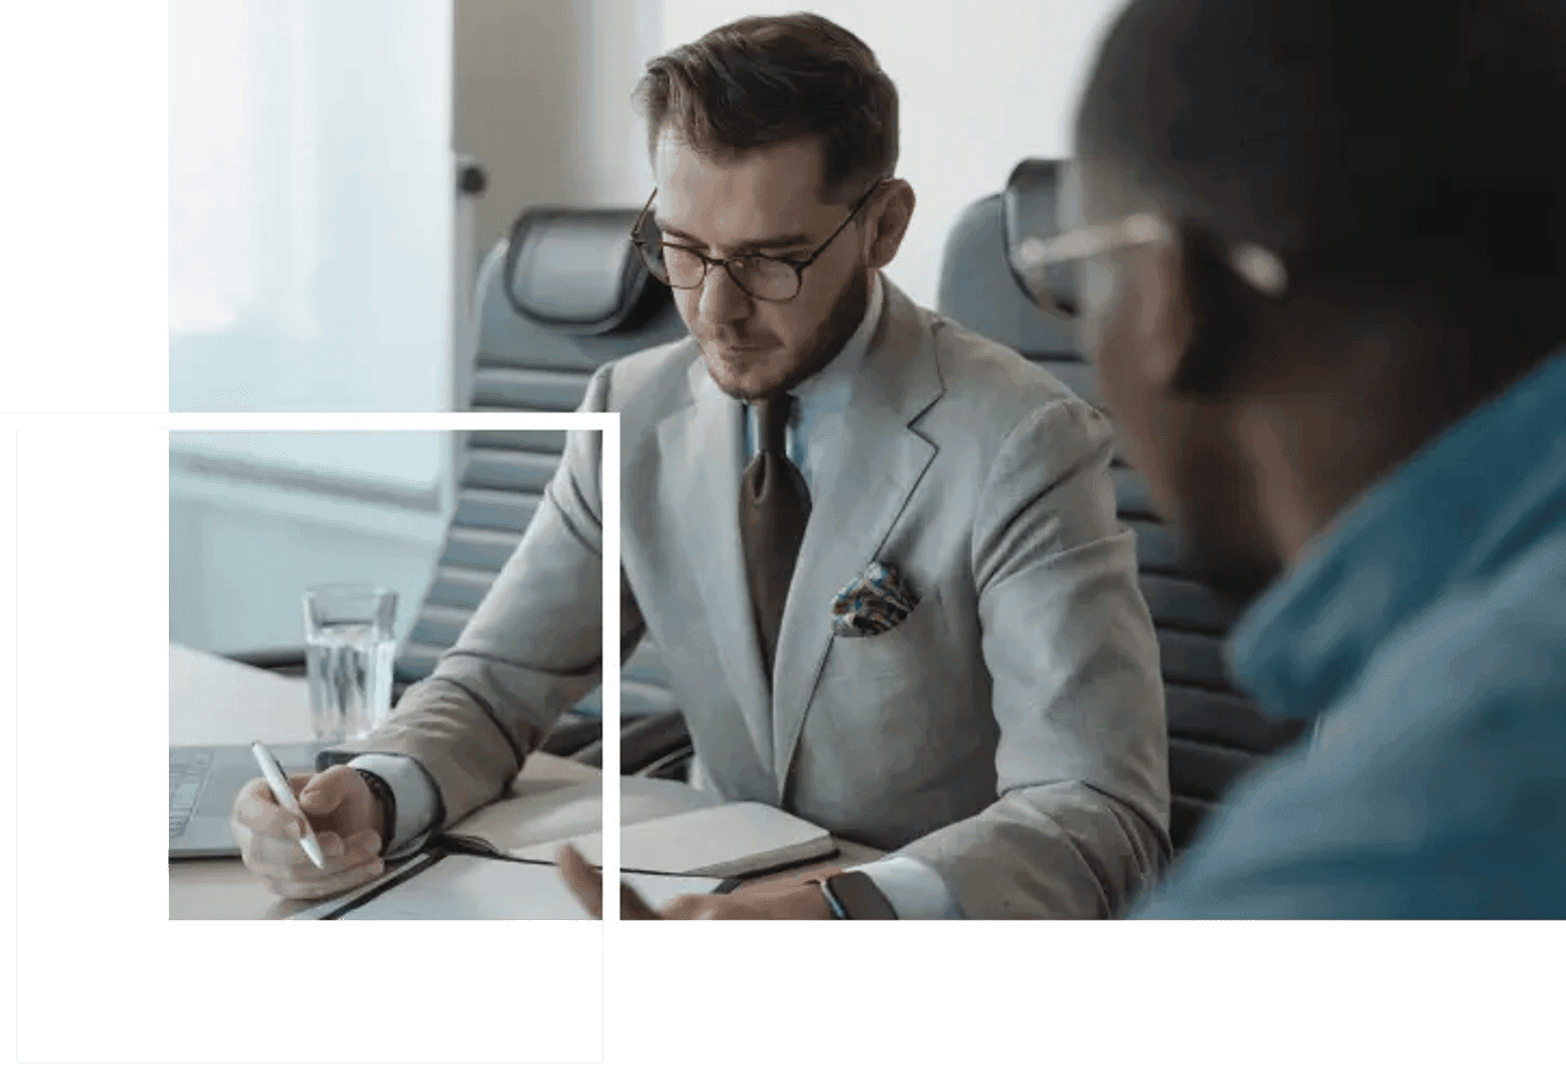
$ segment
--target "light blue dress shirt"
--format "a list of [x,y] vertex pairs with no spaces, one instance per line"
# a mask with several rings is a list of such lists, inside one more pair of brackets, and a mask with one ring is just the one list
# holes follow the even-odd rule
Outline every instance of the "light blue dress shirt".
[[1566,354],[1561,352],[1441,434],[1347,508],[1235,627],[1229,654],[1236,679],[1273,715],[1319,717],[1315,738],[1239,785],[1139,916],[1155,918],[1566,918]]

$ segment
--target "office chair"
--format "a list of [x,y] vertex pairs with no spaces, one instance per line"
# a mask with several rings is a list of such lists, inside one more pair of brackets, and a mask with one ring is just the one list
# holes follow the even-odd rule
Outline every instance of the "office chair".
[[[629,238],[638,210],[535,208],[520,215],[508,240],[499,241],[485,259],[476,284],[478,323],[473,359],[461,383],[470,408],[476,412],[572,411],[580,404],[593,371],[609,361],[686,335],[667,288],[647,273]],[[397,679],[409,683],[429,675],[443,651],[451,646],[517,544],[559,462],[566,435],[556,431],[476,431],[468,434],[461,461],[457,505],[431,586],[397,662]],[[654,642],[646,638],[623,665],[621,689],[622,729],[655,727],[677,743],[683,731]],[[595,690],[557,723],[541,749],[597,765],[602,763],[600,691]],[[639,755],[624,755],[621,766],[646,764]]]
[[[1251,701],[1228,681],[1220,646],[1240,610],[1200,582],[1183,565],[1177,536],[1159,517],[1142,478],[1130,468],[1118,443],[1112,467],[1118,516],[1136,535],[1141,589],[1151,611],[1159,644],[1166,697],[1172,803],[1171,837],[1177,852],[1188,846],[1203,820],[1231,784],[1265,757],[1293,742],[1309,726],[1303,720],[1264,718]],[[946,243],[938,286],[937,310],[969,329],[1003,343],[1047,369],[1082,398],[1103,408],[1095,369],[1081,357],[1069,320],[1039,310],[1022,287],[1017,247],[1026,236],[1048,237],[1059,231],[1057,212],[1061,162],[1026,158],[1015,167],[1003,191],[978,200],[961,215]]]
[[[484,259],[476,282],[477,333],[470,361],[459,373],[459,391],[468,408],[477,412],[571,412],[579,406],[593,371],[616,358],[682,337],[686,333],[667,287],[648,275],[628,236],[639,210],[534,207],[519,216],[508,239],[499,241]],[[453,645],[526,529],[557,466],[565,444],[564,431],[477,431],[466,434],[460,453],[456,505],[431,584],[395,664],[395,694],[430,674],[444,651]],[[646,637],[622,666],[622,771],[632,772],[656,765],[660,776],[680,776],[690,751],[682,717],[677,712],[655,644]],[[558,722],[540,749],[596,765],[602,764],[601,693],[596,689]],[[268,650],[234,655],[236,659],[285,672],[303,673],[300,650]]]

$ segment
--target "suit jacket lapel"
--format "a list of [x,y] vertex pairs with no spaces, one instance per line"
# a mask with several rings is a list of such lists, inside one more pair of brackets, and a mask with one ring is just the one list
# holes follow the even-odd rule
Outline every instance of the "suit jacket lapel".
[[671,541],[686,548],[707,616],[707,625],[762,766],[772,771],[771,704],[752,616],[738,527],[738,502],[743,453],[742,408],[738,401],[704,386],[705,370],[698,354],[691,364],[692,402],[688,408],[674,412],[659,423],[658,436],[664,467],[660,472],[660,502],[672,511]]
[[772,752],[780,802],[784,795],[790,763],[832,639],[830,609],[834,594],[860,574],[873,559],[936,453],[936,447],[909,426],[944,393],[931,336],[921,313],[907,296],[884,278],[885,308],[850,399],[837,466],[818,473],[813,503],[782,622],[773,679]]

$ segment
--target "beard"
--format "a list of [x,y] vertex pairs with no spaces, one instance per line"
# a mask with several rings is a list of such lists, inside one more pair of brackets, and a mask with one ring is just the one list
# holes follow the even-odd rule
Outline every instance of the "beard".
[[865,313],[869,294],[868,274],[865,267],[859,265],[854,271],[834,302],[826,317],[807,338],[796,354],[796,363],[784,384],[779,386],[776,392],[786,392],[827,366],[841,351],[858,327]]
[[858,327],[865,313],[870,287],[867,267],[859,265],[850,275],[825,316],[800,344],[779,362],[775,360],[767,365],[771,370],[745,369],[730,370],[722,361],[704,353],[704,359],[713,382],[727,395],[743,400],[763,398],[787,392],[828,365],[839,353]]

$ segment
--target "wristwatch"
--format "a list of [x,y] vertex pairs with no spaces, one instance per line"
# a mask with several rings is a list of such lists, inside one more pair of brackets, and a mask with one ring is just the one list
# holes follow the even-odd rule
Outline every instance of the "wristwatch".
[[379,855],[384,856],[390,845],[396,830],[396,803],[394,793],[386,780],[371,770],[353,769],[366,783],[380,808],[383,831]]
[[897,913],[869,876],[858,870],[833,874],[821,879],[810,879],[820,886],[835,918],[860,920],[871,919],[898,919]]

